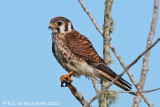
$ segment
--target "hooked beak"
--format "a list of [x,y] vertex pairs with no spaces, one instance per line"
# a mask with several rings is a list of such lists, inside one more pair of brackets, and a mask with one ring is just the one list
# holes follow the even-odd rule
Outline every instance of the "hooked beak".
[[51,25],[49,25],[48,29],[52,29],[54,27]]
[[51,23],[48,28],[50,29],[54,29],[58,26],[57,23],[53,23],[55,24]]

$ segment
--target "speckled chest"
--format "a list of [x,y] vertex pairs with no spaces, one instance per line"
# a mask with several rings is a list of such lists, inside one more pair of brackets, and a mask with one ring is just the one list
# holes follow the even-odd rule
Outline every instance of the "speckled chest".
[[65,44],[65,35],[63,34],[53,34],[52,43],[52,51],[54,55],[57,60],[62,66],[63,68],[69,72],[73,70],[75,71],[77,69],[77,65],[78,66],[81,59],[77,58],[74,54],[72,54],[70,50]]
[[91,76],[91,77],[95,78],[96,76],[96,72],[95,68],[89,65],[88,64],[86,61],[81,58],[80,58],[73,54],[67,46],[66,47],[65,40],[65,35],[61,34],[53,34],[52,37],[52,50],[54,55],[57,60],[66,71],[71,72],[69,71],[74,71],[73,76],[78,77],[81,75],[85,75],[87,77]]

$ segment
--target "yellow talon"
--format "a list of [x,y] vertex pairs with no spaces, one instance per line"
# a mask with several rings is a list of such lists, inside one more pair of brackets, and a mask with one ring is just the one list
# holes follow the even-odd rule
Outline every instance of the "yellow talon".
[[72,82],[74,81],[71,79],[71,75],[73,74],[73,71],[70,72],[66,75],[62,75],[60,78],[61,82],[65,80]]

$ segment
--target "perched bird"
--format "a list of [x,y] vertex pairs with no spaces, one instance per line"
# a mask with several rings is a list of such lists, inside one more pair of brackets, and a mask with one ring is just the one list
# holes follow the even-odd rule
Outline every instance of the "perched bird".
[[[117,74],[114,72],[108,67],[107,66],[103,59],[99,56],[89,40],[87,40],[89,39],[75,30],[74,29],[72,24],[71,21],[64,17],[56,17],[50,20],[49,30],[50,28],[52,32],[52,51],[54,55],[57,60],[61,65],[68,73],[67,75],[63,75],[60,79],[63,84],[64,79],[65,80],[67,80],[71,82],[73,81],[71,78],[72,75],[76,77],[83,75],[87,77],[98,78],[105,80],[113,81],[112,80],[117,77]],[[130,91],[132,85],[122,78],[119,78],[114,84],[126,91]],[[136,93],[132,93],[130,94],[134,94]]]

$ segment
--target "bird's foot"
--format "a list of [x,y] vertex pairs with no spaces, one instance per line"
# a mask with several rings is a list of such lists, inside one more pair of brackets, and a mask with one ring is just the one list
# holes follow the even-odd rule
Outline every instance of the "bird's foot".
[[[69,84],[74,81],[71,79],[71,76],[73,72],[72,70],[71,73],[70,71],[67,75],[63,75],[60,77],[61,83],[61,87],[67,87],[67,84]],[[65,82],[65,86],[64,84]]]

